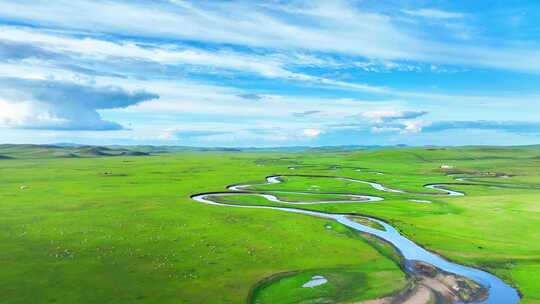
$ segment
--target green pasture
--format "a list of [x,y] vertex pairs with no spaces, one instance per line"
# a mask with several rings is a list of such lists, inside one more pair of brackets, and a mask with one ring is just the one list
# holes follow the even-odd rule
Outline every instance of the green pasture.
[[[540,303],[540,147],[399,148],[346,151],[276,152],[178,152],[147,156],[103,155],[74,156],[41,148],[36,152],[12,148],[0,153],[0,193],[0,289],[3,303],[247,303],[311,303],[315,300],[345,303],[387,295],[404,288],[408,283],[393,249],[376,239],[355,233],[338,224],[308,216],[277,211],[204,205],[190,199],[190,195],[202,192],[225,191],[228,184],[263,183],[267,175],[294,175],[342,176],[378,182],[388,187],[413,192],[404,194],[382,192],[367,185],[321,177],[286,176],[281,184],[252,186],[253,191],[311,191],[314,195],[271,193],[289,201],[343,200],[344,197],[324,193],[364,194],[384,197],[385,201],[369,203],[296,205],[297,208],[375,216],[389,222],[414,241],[452,260],[491,271],[519,289],[523,296],[523,303]],[[467,193],[462,197],[446,197],[422,186],[431,183],[457,183],[449,188]],[[236,204],[270,205],[268,201],[256,196],[237,195],[219,198],[224,202]],[[324,275],[329,283],[313,288],[301,288],[313,275]],[[467,181],[478,185],[460,185],[448,173],[471,177]],[[431,200],[431,203],[413,203],[409,199]]]

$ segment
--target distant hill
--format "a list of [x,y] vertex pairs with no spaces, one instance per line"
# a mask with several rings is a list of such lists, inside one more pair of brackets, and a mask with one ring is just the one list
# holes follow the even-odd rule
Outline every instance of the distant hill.
[[[304,146],[284,147],[246,147],[242,148],[226,147],[201,147],[179,146],[159,146],[143,145],[131,146],[113,145],[101,146],[83,145],[71,143],[60,143],[58,144],[37,145],[35,144],[0,144],[0,160],[18,159],[61,158],[80,158],[103,157],[136,156],[145,156],[169,153],[192,152],[224,153],[245,152],[265,152],[320,153],[336,153],[354,150],[379,149],[410,149],[405,145],[384,146],[374,145],[357,145],[335,146],[309,147]],[[518,150],[528,152],[529,158],[534,159],[540,158],[540,145],[531,145],[529,146],[470,146],[454,147],[454,149],[463,149],[485,153],[490,152],[495,154],[493,157],[505,158],[507,153]],[[429,151],[444,150],[451,147],[435,146],[426,146],[422,147],[417,147]]]
[[84,145],[73,143],[55,143],[51,145],[54,145],[52,146],[63,147],[77,147],[86,146]]
[[238,152],[326,152],[374,148],[378,148],[380,146],[349,146],[327,147],[273,147],[263,148],[251,147],[245,148],[223,147],[200,147],[178,146],[153,146],[149,145],[127,146],[116,145],[104,146],[100,146],[84,145],[72,143],[60,143],[56,144],[37,145],[35,144],[0,144],[0,159],[51,158],[79,158],[102,157],[131,156],[145,156],[162,154],[166,153],[189,152],[221,152],[225,153]]
[[0,147],[0,159],[16,159],[39,158],[78,158],[101,157],[126,156],[146,156],[151,155],[151,153],[137,149],[137,147],[119,147],[115,148],[104,146],[71,145],[32,145],[24,144],[20,145],[8,144],[2,144]]

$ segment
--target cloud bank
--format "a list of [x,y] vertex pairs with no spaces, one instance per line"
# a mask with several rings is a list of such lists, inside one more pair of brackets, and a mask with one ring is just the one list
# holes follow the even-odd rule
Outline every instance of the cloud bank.
[[[119,33],[151,39],[169,39],[199,41],[215,44],[229,44],[259,48],[285,50],[301,50],[352,55],[381,60],[411,60],[442,64],[463,64],[480,67],[517,70],[539,73],[540,69],[538,45],[507,43],[495,47],[490,43],[480,43],[480,39],[467,43],[449,43],[449,38],[466,35],[462,25],[456,26],[441,25],[438,35],[427,36],[422,32],[423,24],[403,22],[402,18],[357,6],[353,1],[296,1],[291,4],[276,2],[271,5],[262,5],[256,2],[232,1],[218,2],[166,1],[156,3],[117,1],[55,1],[51,3],[24,0],[0,3],[0,18],[30,25],[80,32],[114,35]],[[465,14],[432,8],[402,9],[403,14],[413,17],[448,20],[462,18]],[[205,57],[212,61],[212,55],[189,53],[182,54],[184,60],[199,60]],[[241,65],[242,62],[235,61],[230,64]],[[154,20],[159,20],[159,27],[155,26]],[[158,57],[169,60],[176,58]]]
[[507,22],[512,16],[478,2],[457,5],[450,1],[437,2],[433,7],[414,1],[324,1],[310,0],[288,1],[201,1],[175,0],[151,1],[104,0],[42,1],[22,0],[0,2],[0,129],[0,141],[21,141],[25,138],[55,136],[63,141],[78,141],[68,136],[84,134],[96,141],[106,137],[145,143],[219,145],[275,145],[360,144],[364,141],[429,143],[447,133],[494,134],[493,138],[534,139],[538,132],[535,122],[540,120],[538,83],[540,79],[540,50],[533,16],[523,16],[526,26]]
[[540,122],[500,121],[491,121],[481,120],[479,121],[441,121],[432,123],[421,129],[425,132],[440,132],[448,130],[492,130],[518,134],[540,134]]
[[41,80],[10,78],[1,78],[0,83],[0,124],[15,128],[31,129],[105,131],[110,130],[120,130],[124,128],[119,124],[111,121],[103,120],[97,110],[124,108],[145,101],[158,98],[158,95],[143,91],[129,92],[117,87],[102,87],[73,83],[48,80]]

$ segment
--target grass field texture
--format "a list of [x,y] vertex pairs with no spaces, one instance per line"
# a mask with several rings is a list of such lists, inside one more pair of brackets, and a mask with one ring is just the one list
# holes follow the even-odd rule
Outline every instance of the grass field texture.
[[[253,187],[258,190],[297,190],[318,193],[312,196],[282,195],[289,200],[343,199],[322,193],[356,193],[385,197],[383,202],[368,203],[303,205],[307,209],[370,215],[386,220],[416,242],[452,260],[491,271],[518,288],[523,296],[522,303],[540,303],[540,149],[536,147],[502,148],[470,147],[446,149],[407,148],[352,151],[268,152],[179,152],[148,156],[98,155],[65,158],[42,150],[39,154],[13,150],[0,163],[0,258],[4,266],[0,271],[0,287],[3,303],[98,303],[109,302],[122,303],[244,303],[249,300],[258,303],[307,303],[316,299],[345,303],[382,296],[400,290],[408,284],[392,249],[326,220],[275,211],[202,205],[191,200],[190,195],[202,192],[223,191],[227,185],[237,183],[262,183],[267,175],[281,174],[342,176],[378,182],[392,188],[407,190],[414,193],[385,193],[366,185],[327,178],[285,177],[282,184]],[[449,188],[467,193],[464,197],[425,195],[435,192],[422,186],[431,183],[458,183],[448,172],[467,177],[474,185],[454,185]],[[232,196],[225,199],[232,203],[269,204],[266,200],[253,196]],[[314,275],[324,275],[330,282],[318,288],[299,288]],[[413,203],[410,199],[428,200],[432,203]],[[453,168],[441,169],[442,164]]]

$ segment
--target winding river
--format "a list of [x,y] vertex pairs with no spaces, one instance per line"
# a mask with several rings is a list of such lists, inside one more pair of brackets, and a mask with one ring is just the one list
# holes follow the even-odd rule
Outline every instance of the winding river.
[[[283,201],[273,194],[318,194],[320,193],[284,191],[252,191],[248,189],[253,185],[241,184],[228,186],[229,192],[220,192],[204,193],[193,195],[192,199],[198,202],[213,205],[243,208],[270,209],[313,216],[333,220],[360,232],[371,234],[388,242],[396,248],[404,259],[405,271],[411,274],[415,273],[414,262],[423,262],[434,266],[446,272],[458,275],[472,280],[486,288],[489,292],[487,298],[481,302],[473,302],[477,304],[510,304],[519,303],[520,299],[517,290],[510,286],[494,275],[484,271],[455,263],[425,249],[402,235],[393,227],[384,221],[364,216],[363,217],[384,226],[384,230],[374,228],[361,224],[350,219],[350,214],[333,214],[294,208],[293,205],[302,205],[328,203],[366,203],[382,201],[383,197],[354,194],[324,193],[348,197],[348,200],[330,201],[303,201],[297,202]],[[279,207],[259,205],[241,205],[221,203],[211,199],[217,197],[231,195],[256,195],[264,198],[269,201],[291,205],[291,207]],[[408,193],[408,191],[389,188],[381,184],[369,181],[365,181],[346,177],[328,176],[293,175],[277,175],[266,177],[266,182],[257,185],[282,183],[281,176],[296,176],[330,178],[347,181],[367,184],[377,190],[395,193]],[[464,193],[447,189],[447,184],[430,184],[423,187],[438,191],[439,195],[456,196],[463,196]],[[436,193],[422,193],[428,195],[437,195]]]

